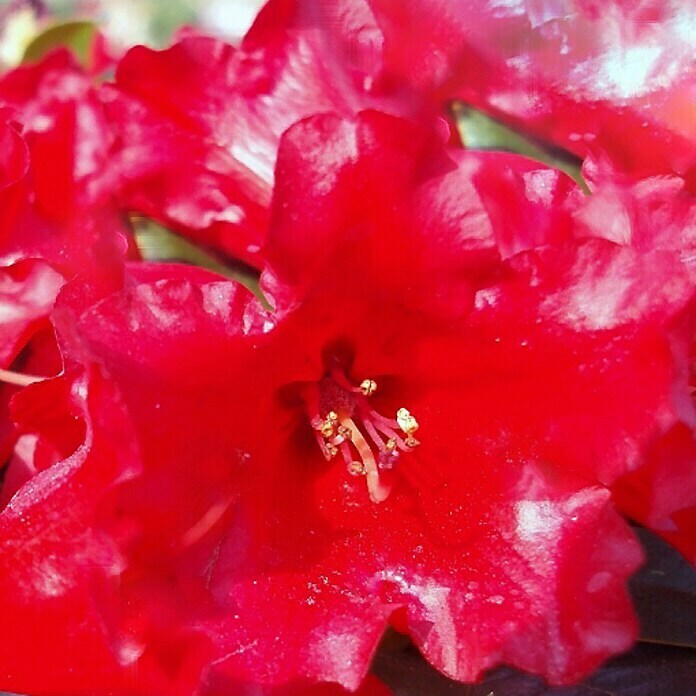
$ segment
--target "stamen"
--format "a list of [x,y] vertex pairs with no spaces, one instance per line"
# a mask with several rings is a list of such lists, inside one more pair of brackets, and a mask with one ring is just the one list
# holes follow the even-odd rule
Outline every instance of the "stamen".
[[316,440],[324,457],[328,462],[336,455],[335,448],[331,445],[333,449],[330,449],[330,445],[325,442],[318,432],[315,433]]
[[396,447],[396,442],[394,439],[390,439],[386,444],[384,450],[378,455],[378,465],[380,469],[387,470],[391,470],[398,461],[400,457],[400,453]]
[[331,422],[327,420],[320,426],[320,431],[322,435],[326,438],[333,437],[334,433],[334,427]]
[[385,445],[379,433],[369,418],[363,418],[363,424],[365,428],[369,435],[380,451],[385,449]]
[[366,474],[364,465],[360,462],[353,460],[347,466],[347,470],[350,475],[355,476],[362,476]]
[[336,429],[338,425],[338,415],[333,411],[329,411],[326,415],[326,419],[322,420],[319,418],[312,418],[312,427],[320,432],[322,436],[325,440],[331,440],[336,433]]
[[[420,443],[412,436],[419,428],[418,422],[406,408],[399,408],[395,419],[387,418],[371,408],[367,400],[377,389],[377,383],[371,379],[362,380],[359,387],[353,386],[344,373],[335,367],[312,390],[308,390],[307,408],[314,416],[311,420],[316,439],[325,458],[331,461],[340,450],[348,474],[352,476],[364,476],[371,500],[376,503],[384,501],[392,488],[381,481],[380,472],[393,469],[399,461],[402,454],[410,452]],[[317,405],[318,411],[310,410]]]
[[416,420],[405,407],[398,409],[396,419],[399,427],[408,435],[410,435],[418,430],[419,426]]
[[393,439],[401,450],[409,450],[405,442],[393,428],[392,426],[397,427],[396,422],[385,419],[382,419],[377,426],[380,432],[389,439]]
[[376,392],[377,388],[377,384],[374,380],[370,379],[366,379],[361,382],[360,386],[360,390],[364,396],[371,396]]
[[0,369],[0,382],[3,382],[14,385],[24,387],[37,382],[43,381],[47,378],[19,373],[8,370]]

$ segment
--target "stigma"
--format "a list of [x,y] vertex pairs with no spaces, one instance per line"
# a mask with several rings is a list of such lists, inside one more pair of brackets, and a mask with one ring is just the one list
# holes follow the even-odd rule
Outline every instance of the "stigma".
[[352,385],[341,369],[334,369],[318,383],[307,405],[311,423],[318,446],[327,461],[339,458],[343,460],[347,473],[352,476],[364,477],[371,500],[375,503],[383,502],[390,494],[391,486],[384,482],[384,472],[392,470],[397,466],[402,455],[412,452],[420,443],[414,436],[419,427],[417,420],[407,408],[399,408],[393,418],[385,416],[373,409],[368,399],[378,390],[377,382],[369,378],[363,380],[358,386]]

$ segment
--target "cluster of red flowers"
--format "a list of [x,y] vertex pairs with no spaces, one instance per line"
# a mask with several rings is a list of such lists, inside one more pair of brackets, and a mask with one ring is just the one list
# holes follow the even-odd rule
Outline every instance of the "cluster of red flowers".
[[[188,30],[166,51],[136,46],[110,67],[103,56],[85,68],[65,49],[0,76],[0,610],[0,689],[28,694],[182,696],[389,693],[368,674],[371,659],[388,625],[408,633],[430,664],[456,680],[473,681],[495,664],[508,663],[563,685],[581,678],[634,641],[637,627],[625,583],[643,559],[627,518],[652,528],[696,562],[696,415],[693,392],[696,249],[695,64],[688,31],[695,9],[682,2],[458,2],[454,0],[270,0],[239,47]],[[514,154],[470,150],[459,140],[447,106],[458,98],[581,158],[589,195],[563,172]],[[152,218],[223,258],[241,261],[260,273],[260,294],[201,267],[141,261],[128,216]]]

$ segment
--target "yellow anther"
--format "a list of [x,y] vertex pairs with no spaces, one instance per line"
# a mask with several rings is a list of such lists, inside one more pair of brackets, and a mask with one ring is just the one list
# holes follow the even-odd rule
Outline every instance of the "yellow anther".
[[330,459],[336,456],[338,452],[338,448],[334,445],[330,443],[327,443],[326,446],[327,451]]
[[339,419],[337,413],[333,411],[329,411],[326,417],[326,421],[328,422],[337,423]]
[[346,440],[350,440],[352,436],[352,432],[351,429],[344,425],[340,425],[337,430],[338,434]]
[[356,461],[352,461],[347,467],[348,473],[353,476],[362,476],[366,474],[365,467],[362,462]]
[[327,420],[322,423],[319,429],[321,433],[324,438],[329,438],[333,437],[334,433],[334,426],[331,422]]
[[395,450],[397,444],[395,439],[391,438],[386,442],[385,447],[387,451],[391,451]]
[[405,407],[398,409],[396,417],[397,423],[403,432],[410,435],[418,430],[419,426],[417,421]]
[[405,439],[405,444],[409,447],[413,448],[419,445],[420,441],[411,436],[410,436]]
[[370,379],[366,379],[361,382],[360,387],[362,394],[366,396],[370,396],[376,392],[377,388],[377,384],[374,380]]

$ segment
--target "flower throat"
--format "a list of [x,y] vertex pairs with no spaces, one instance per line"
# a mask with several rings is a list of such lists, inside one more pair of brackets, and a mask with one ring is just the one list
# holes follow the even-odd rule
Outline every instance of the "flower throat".
[[319,447],[326,460],[331,460],[340,455],[345,463],[348,473],[354,476],[365,476],[370,499],[377,504],[386,499],[390,492],[390,486],[385,484],[381,476],[382,472],[392,470],[397,464],[402,454],[411,452],[420,443],[413,437],[419,426],[417,421],[406,408],[398,408],[395,418],[387,418],[372,408],[368,399],[377,391],[377,383],[372,379],[365,379],[357,386],[353,385],[340,368],[334,368],[321,380],[310,388],[306,401],[308,414]]

